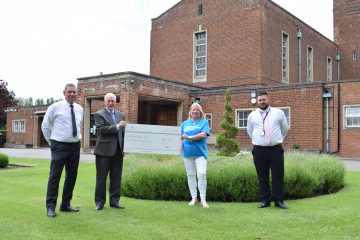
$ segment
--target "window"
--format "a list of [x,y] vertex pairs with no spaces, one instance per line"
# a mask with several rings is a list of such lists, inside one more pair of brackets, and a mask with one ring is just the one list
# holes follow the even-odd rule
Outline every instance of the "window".
[[279,107],[279,109],[280,109],[284,112],[287,122],[289,126],[290,129],[290,107]]
[[195,33],[194,60],[194,82],[202,82],[206,81],[206,70],[207,50],[207,37],[206,32],[198,32],[200,33]]
[[357,60],[357,55],[355,51],[352,53],[352,60],[355,61]]
[[[237,109],[236,111],[237,127],[240,128],[247,128],[247,120],[250,113],[257,109]],[[279,107],[284,113],[288,124],[290,128],[290,115],[290,107]]]
[[360,105],[356,105],[358,106],[345,106],[344,109],[344,128],[359,128],[360,126]]
[[327,57],[327,81],[332,81],[332,59],[329,57]]
[[199,4],[198,7],[198,15],[202,15],[203,13],[203,4]]
[[309,46],[307,48],[307,81],[309,82],[313,82],[313,48]]
[[289,38],[287,34],[283,32],[282,37],[282,82],[285,83],[289,83]]
[[237,109],[236,112],[236,123],[238,128],[247,128],[247,120],[250,113],[256,109]]
[[19,132],[19,122],[17,121],[13,121],[12,133],[13,132]]
[[12,123],[12,132],[14,133],[25,132],[25,120],[14,120]]
[[211,113],[206,113],[205,115],[207,121],[208,119],[209,128],[212,129],[212,114]]

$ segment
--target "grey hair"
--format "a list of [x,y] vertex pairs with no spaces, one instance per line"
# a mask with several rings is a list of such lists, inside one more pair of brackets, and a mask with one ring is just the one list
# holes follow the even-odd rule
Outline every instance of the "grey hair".
[[104,101],[107,101],[105,100],[111,97],[112,99],[113,97],[116,103],[116,96],[112,93],[107,93],[104,97]]
[[65,85],[64,91],[68,90],[66,89],[70,87],[75,87],[76,89],[76,85],[72,83],[69,83]]

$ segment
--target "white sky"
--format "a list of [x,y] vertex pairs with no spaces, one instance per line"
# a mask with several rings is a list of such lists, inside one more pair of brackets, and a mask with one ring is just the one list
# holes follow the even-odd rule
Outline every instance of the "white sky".
[[[40,0],[0,0],[0,78],[9,84],[8,89],[14,91],[16,97],[47,98],[63,98],[62,91],[66,83],[77,83],[77,78],[98,75],[101,71],[105,74],[126,71],[133,71],[149,75],[151,18],[155,18],[178,2],[178,0]],[[333,0],[273,0],[279,5],[330,39],[333,39],[333,21],[332,14]]]

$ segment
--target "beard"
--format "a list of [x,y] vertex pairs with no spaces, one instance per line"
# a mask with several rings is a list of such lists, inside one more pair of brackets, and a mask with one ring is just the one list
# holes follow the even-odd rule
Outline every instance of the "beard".
[[258,106],[260,107],[259,108],[262,110],[266,110],[269,106],[269,104],[262,104]]

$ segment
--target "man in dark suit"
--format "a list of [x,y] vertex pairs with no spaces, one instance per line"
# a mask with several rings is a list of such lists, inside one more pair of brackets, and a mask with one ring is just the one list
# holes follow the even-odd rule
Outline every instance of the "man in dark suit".
[[94,114],[97,135],[98,137],[94,153],[96,156],[96,181],[95,198],[96,210],[102,210],[106,201],[106,182],[107,176],[110,172],[110,180],[109,199],[110,207],[121,209],[125,208],[119,203],[121,192],[121,182],[124,151],[123,153],[124,139],[124,132],[126,124],[124,114],[114,109],[114,106],[116,102],[116,95],[109,93],[104,96],[104,103],[105,107]]

